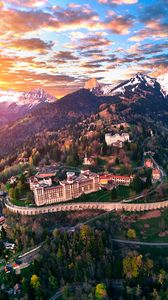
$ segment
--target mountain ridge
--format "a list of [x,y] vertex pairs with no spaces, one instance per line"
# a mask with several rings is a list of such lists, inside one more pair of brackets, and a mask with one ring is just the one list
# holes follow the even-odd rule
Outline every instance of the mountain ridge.
[[[42,106],[38,106],[33,110],[7,125],[3,127],[1,125],[0,136],[1,143],[0,152],[0,157],[13,153],[23,147],[23,145],[29,143],[29,139],[35,143],[37,136],[43,136],[47,141],[47,136],[51,133],[55,135],[69,125],[81,123],[82,120],[87,120],[87,118],[100,112],[104,106],[109,105],[114,119],[120,115],[126,120],[129,115],[129,119],[135,114],[141,116],[141,115],[158,120],[167,119],[168,107],[168,102],[166,97],[162,93],[160,85],[154,79],[148,82],[148,86],[146,86],[146,80],[141,82],[139,77],[140,82],[132,79],[131,84],[131,89],[130,88],[129,81],[122,83],[120,88],[125,89],[125,93],[119,93],[112,96],[107,96],[97,95],[94,89],[91,93],[89,89],[81,89],[73,93],[69,94],[54,102],[50,103],[46,103]],[[132,86],[136,85],[133,91]]]
[[131,93],[131,89],[133,94],[134,93],[139,90],[137,89],[145,90],[153,88],[156,88],[161,91],[164,97],[167,97],[168,93],[168,73],[166,73],[162,75],[157,78],[151,77],[147,75],[141,73],[137,73],[136,75],[128,80],[126,80],[117,85],[112,84],[110,85],[100,85],[97,80],[95,87],[89,88],[89,84],[85,84],[85,88],[87,88],[94,92],[97,96],[108,96],[121,95],[127,92]]
[[35,110],[37,107],[45,105],[51,103],[55,102],[57,99],[53,96],[47,93],[42,89],[35,89],[28,92],[16,92],[12,90],[6,91],[4,91],[0,90],[0,125],[2,125],[6,124],[11,121],[14,121],[21,117],[22,117],[31,111]]

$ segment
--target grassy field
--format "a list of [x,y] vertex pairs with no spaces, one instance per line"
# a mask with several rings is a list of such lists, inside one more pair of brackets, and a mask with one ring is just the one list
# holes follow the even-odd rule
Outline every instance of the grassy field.
[[[143,241],[156,242],[160,241],[168,242],[168,211],[167,209],[163,211],[162,211],[160,215],[160,216],[157,217],[137,220],[136,222],[132,224],[132,228],[134,228],[136,232],[137,236],[137,238],[143,240]],[[147,212],[146,215],[147,217]]]
[[22,206],[28,206],[33,203],[31,202],[33,201],[26,199],[25,201],[25,199],[23,200],[19,199],[21,200],[17,199],[10,199],[10,200],[13,205]]
[[122,199],[129,198],[130,192],[130,188],[126,186],[118,186],[117,189],[117,197],[116,199],[112,199],[111,196],[111,191],[105,190],[101,190],[87,195],[83,195],[80,197],[69,202],[117,202],[121,200]]
[[114,238],[128,239],[127,234],[129,228],[134,229],[136,233],[136,237],[135,240],[147,242],[168,242],[168,209],[166,209],[161,211],[157,210],[158,211],[144,212],[135,212],[137,213],[129,212],[122,212],[124,211],[116,212],[111,212],[104,216],[100,216],[97,220],[90,223],[90,225],[102,228],[109,228]]

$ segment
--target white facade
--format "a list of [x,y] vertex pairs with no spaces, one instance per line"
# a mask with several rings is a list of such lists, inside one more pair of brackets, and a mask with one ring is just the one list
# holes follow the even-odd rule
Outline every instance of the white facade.
[[108,146],[110,146],[119,142],[123,143],[127,141],[130,142],[130,138],[128,133],[122,133],[121,135],[117,133],[113,135],[110,133],[106,133],[105,136],[105,141]]
[[39,183],[32,184],[32,181],[30,181],[30,188],[33,189],[35,202],[37,206],[50,204],[68,201],[79,197],[83,194],[88,194],[99,190],[99,175],[91,172],[88,170],[84,170],[86,171],[81,171],[81,173],[78,177],[72,172],[67,172],[67,179],[63,181],[59,182],[59,184],[55,186],[40,185]]
[[84,160],[83,165],[84,165],[88,166],[92,164],[91,161],[87,156],[86,154]]

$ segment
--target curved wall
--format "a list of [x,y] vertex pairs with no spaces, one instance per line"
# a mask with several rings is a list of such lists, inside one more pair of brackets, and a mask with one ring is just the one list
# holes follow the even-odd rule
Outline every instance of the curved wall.
[[168,201],[157,202],[153,203],[140,203],[136,204],[118,203],[106,203],[98,202],[100,203],[92,202],[86,202],[84,203],[80,202],[76,203],[60,204],[42,207],[21,207],[13,205],[7,200],[5,203],[6,208],[10,210],[11,212],[16,213],[23,215],[36,215],[40,214],[56,212],[65,211],[88,210],[86,209],[96,209],[108,211],[116,210],[135,211],[143,211],[154,210],[168,207]]

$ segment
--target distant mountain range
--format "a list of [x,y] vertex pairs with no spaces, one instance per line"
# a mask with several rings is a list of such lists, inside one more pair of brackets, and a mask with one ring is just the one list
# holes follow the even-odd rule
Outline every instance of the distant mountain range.
[[1,126],[0,131],[0,138],[1,142],[0,153],[0,157],[11,154],[22,147],[30,140],[35,142],[38,135],[46,137],[46,132],[49,136],[50,132],[55,133],[59,132],[66,126],[79,123],[89,116],[97,114],[100,111],[103,104],[115,106],[114,117],[121,115],[126,119],[131,119],[133,115],[142,115],[155,120],[163,120],[167,122],[168,108],[168,95],[167,74],[157,79],[138,73],[136,76],[116,86],[106,85],[101,85],[94,79],[89,80],[86,84],[84,89],[79,90],[58,100],[41,90],[36,90],[29,93],[18,93],[16,97],[5,97],[1,95],[0,106],[0,119],[3,114],[4,109],[8,122],[4,122],[5,126]]
[[2,125],[8,123],[9,121],[13,121],[36,109],[36,108],[44,105],[50,103],[54,102],[57,100],[54,96],[47,94],[44,90],[40,89],[36,89],[29,92],[19,92],[11,90],[7,91],[0,90],[0,125]]
[[[136,100],[136,94],[139,98],[139,95],[147,97],[146,96],[147,93],[162,93],[163,97],[167,97],[168,93],[168,73],[162,75],[156,78],[153,78],[149,76],[145,75],[141,73],[138,73],[137,75],[129,80],[125,81],[118,85],[102,85],[94,78],[89,79],[85,84],[85,88],[88,89],[93,92],[98,96],[111,96],[118,95],[122,97],[128,98],[132,100]],[[132,98],[133,94],[135,96]]]

